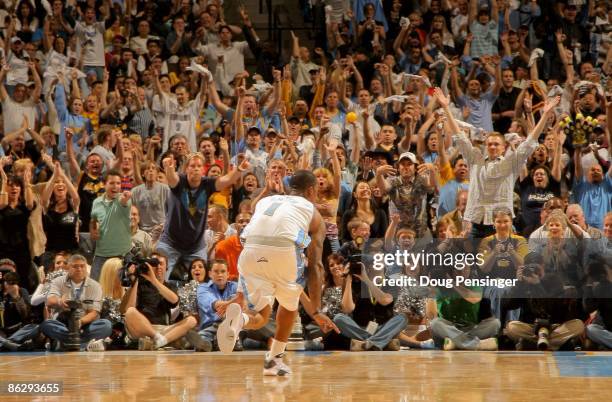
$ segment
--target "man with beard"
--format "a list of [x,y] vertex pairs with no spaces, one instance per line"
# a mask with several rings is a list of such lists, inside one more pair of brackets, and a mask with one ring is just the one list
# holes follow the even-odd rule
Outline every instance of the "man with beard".
[[604,178],[603,168],[598,163],[591,166],[586,175],[586,181],[583,175],[582,164],[580,156],[581,152],[578,148],[574,153],[575,173],[575,180],[573,198],[583,209],[587,224],[599,229],[603,229],[603,221],[606,213],[612,209],[612,168],[610,168]]

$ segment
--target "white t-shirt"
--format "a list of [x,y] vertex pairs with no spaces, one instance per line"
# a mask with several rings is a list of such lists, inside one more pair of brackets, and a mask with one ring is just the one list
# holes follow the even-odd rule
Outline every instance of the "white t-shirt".
[[[4,131],[5,135],[18,130],[23,122],[23,115],[27,116],[30,127],[34,127],[36,119],[36,107],[34,102],[30,98],[21,103],[17,103],[8,95],[2,103],[2,107],[4,119]],[[25,133],[25,138],[27,142],[32,137],[27,133]]]
[[164,153],[168,148],[168,142],[171,137],[177,134],[181,134],[186,137],[191,151],[196,151],[196,127],[199,116],[200,104],[200,93],[195,99],[188,102],[185,106],[181,107],[178,103],[175,98],[171,97],[164,93],[161,97],[161,112],[168,118],[164,127],[163,149]]
[[105,66],[105,52],[103,35],[105,31],[105,26],[104,22],[97,22],[91,25],[86,25],[78,21],[75,27],[75,33],[77,37],[77,54],[81,54],[82,47],[85,47],[85,51],[83,55],[83,65],[101,67]]

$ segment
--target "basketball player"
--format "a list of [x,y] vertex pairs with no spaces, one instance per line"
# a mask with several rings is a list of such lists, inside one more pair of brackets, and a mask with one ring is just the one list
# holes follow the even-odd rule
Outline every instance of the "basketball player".
[[[228,305],[225,311],[225,319],[220,325],[217,332],[218,348],[223,352],[231,352],[241,329],[257,329],[267,324],[275,298],[279,304],[276,319],[276,332],[269,351],[265,358],[263,375],[284,376],[292,372],[283,361],[282,357],[295,320],[300,299],[306,310],[325,333],[332,329],[339,331],[328,317],[319,311],[321,296],[321,282],[320,278],[323,241],[325,237],[325,227],[321,216],[312,203],[316,198],[316,178],[310,171],[300,170],[290,179],[290,195],[276,195],[263,198],[258,202],[250,223],[243,229],[244,248],[238,260],[238,269],[240,276],[240,286],[248,302],[254,306],[254,313],[243,313],[240,304],[234,303]],[[303,291],[304,267],[301,260],[302,250],[307,247],[309,298]]]

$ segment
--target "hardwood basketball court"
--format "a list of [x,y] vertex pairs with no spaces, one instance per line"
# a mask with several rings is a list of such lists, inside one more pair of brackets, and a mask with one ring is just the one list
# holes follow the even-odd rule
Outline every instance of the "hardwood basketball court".
[[241,352],[230,355],[176,351],[163,352],[41,353],[0,355],[0,381],[63,381],[63,396],[25,395],[19,398],[1,394],[0,400],[41,400],[130,401],[150,400],[169,401],[405,401],[411,400],[434,401],[609,401],[612,387],[612,354],[587,352],[546,353],[534,352],[469,352],[415,351],[396,352],[289,352],[286,359],[295,373],[289,378],[262,377],[262,352]]

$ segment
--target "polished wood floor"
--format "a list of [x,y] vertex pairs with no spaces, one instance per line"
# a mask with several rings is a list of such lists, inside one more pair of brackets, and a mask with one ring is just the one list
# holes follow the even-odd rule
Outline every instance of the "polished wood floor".
[[16,398],[0,394],[0,401],[22,400],[53,401],[79,400],[96,402],[145,401],[337,401],[463,401],[468,402],[491,401],[610,401],[612,386],[612,353],[558,353],[404,351],[398,352],[305,352],[289,352],[286,359],[295,373],[289,378],[262,377],[262,352],[244,352],[232,354],[177,352],[132,352],[93,353],[0,354],[0,381],[63,381],[64,388],[62,397],[32,396]]

